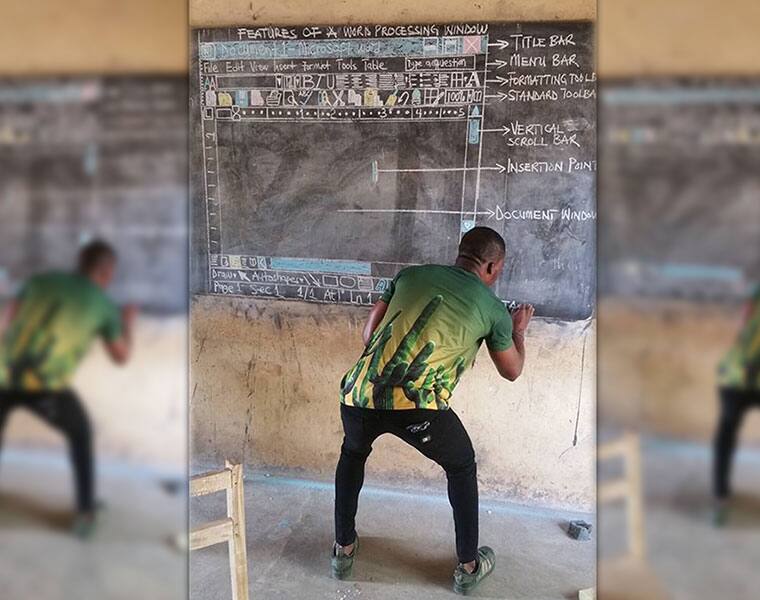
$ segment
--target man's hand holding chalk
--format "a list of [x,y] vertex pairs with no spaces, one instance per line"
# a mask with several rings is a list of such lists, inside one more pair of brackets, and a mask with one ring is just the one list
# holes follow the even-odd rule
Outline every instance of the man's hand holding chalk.
[[529,304],[520,304],[511,312],[513,323],[513,335],[524,336],[525,331],[535,311],[533,305]]

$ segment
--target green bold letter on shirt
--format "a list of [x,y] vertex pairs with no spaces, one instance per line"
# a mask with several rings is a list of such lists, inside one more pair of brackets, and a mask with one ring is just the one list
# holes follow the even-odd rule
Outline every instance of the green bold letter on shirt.
[[377,409],[400,409],[423,408],[444,410],[448,408],[451,395],[465,369],[471,366],[482,340],[493,350],[505,350],[512,345],[512,320],[504,305],[476,275],[458,267],[428,265],[408,268],[399,273],[382,298],[389,306],[384,319],[378,326],[357,363],[346,373],[341,384],[341,401],[346,404]]
[[99,336],[110,342],[121,336],[121,322],[118,309],[102,290],[82,275],[65,273],[49,273],[31,277],[18,295],[19,309],[0,345],[0,387],[28,390],[52,390],[66,387],[73,373],[95,337]]
[[747,320],[735,343],[720,363],[718,374],[718,384],[722,387],[741,389],[760,390],[760,284],[755,289],[749,302]]

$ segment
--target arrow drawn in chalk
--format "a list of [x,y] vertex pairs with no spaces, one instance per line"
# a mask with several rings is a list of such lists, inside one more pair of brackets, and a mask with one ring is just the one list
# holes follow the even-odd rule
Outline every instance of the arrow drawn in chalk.
[[498,83],[500,87],[506,85],[509,81],[507,78],[500,76],[497,75],[495,79],[485,79],[486,83]]
[[423,209],[338,209],[337,212],[344,213],[401,213],[424,214],[437,214],[458,215],[475,216],[482,215],[489,219],[493,218],[495,214],[494,210],[489,209],[478,211],[465,211],[445,210]]
[[493,94],[489,95],[487,94],[483,97],[488,98],[498,98],[498,102],[502,102],[508,98],[508,94],[507,94],[503,92],[498,92],[497,94]]
[[434,168],[422,168],[400,169],[391,168],[387,169],[379,168],[378,161],[374,159],[371,163],[371,183],[378,184],[380,173],[404,173],[445,172],[480,171],[496,171],[503,174],[506,170],[506,167],[500,163],[496,163],[492,166],[464,167]]
[[498,47],[499,50],[503,50],[507,48],[509,46],[509,42],[505,40],[499,39],[497,39],[497,41],[493,43],[489,43],[487,47]]
[[508,135],[509,131],[509,127],[505,125],[503,125],[499,128],[485,129],[480,129],[481,134],[482,133],[500,133],[504,136]]
[[497,59],[492,62],[487,62],[485,66],[494,67],[497,69],[500,69],[508,66],[510,64],[506,61],[498,59]]
[[498,163],[493,166],[469,167],[434,168],[402,169],[376,169],[375,173],[401,173],[424,172],[451,172],[474,171],[497,171],[502,174],[507,168],[499,163]]

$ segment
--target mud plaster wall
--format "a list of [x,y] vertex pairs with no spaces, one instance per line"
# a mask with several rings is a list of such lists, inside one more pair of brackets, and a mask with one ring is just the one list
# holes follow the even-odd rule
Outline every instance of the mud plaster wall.
[[[227,459],[244,461],[248,468],[281,469],[304,476],[328,480],[333,476],[342,438],[337,391],[339,379],[362,351],[361,329],[369,309],[320,305],[283,301],[264,301],[198,296],[191,305],[191,470],[197,471]],[[541,505],[593,510],[595,489],[595,329],[593,323],[553,324],[537,320],[528,331],[528,361],[522,377],[514,384],[499,378],[485,350],[457,388],[453,406],[471,434],[478,458],[481,493]],[[368,465],[367,480],[390,485],[445,485],[441,470],[393,437],[385,436],[376,443]]]
[[[162,72],[186,73],[188,5],[184,0],[139,0],[117,3],[104,0],[42,0],[35,2],[6,2],[0,26],[0,75]],[[754,0],[732,0],[729,4],[703,0],[600,0],[598,11],[599,47],[599,73],[603,78],[649,75],[757,75],[760,69],[757,59],[757,23],[760,18],[760,4]],[[190,0],[189,5],[189,25],[195,27],[252,24],[300,24],[307,21],[324,22],[464,20],[594,20],[598,14],[596,0],[426,0],[388,0],[381,2],[362,0],[330,0],[320,3],[301,0],[266,1],[256,0]]]
[[[740,325],[740,307],[702,303],[608,299],[599,301],[598,324],[599,426],[638,427],[661,434],[706,443],[711,441],[718,416],[718,401],[716,393],[716,366],[735,339]],[[750,411],[741,431],[741,442],[760,447],[760,411]]]
[[472,21],[519,21],[594,20],[596,13],[596,0],[590,0],[420,0],[411,3],[406,0],[388,0],[381,2],[366,0],[328,0],[322,3],[306,2],[302,0],[282,0],[278,2],[242,0],[189,0],[189,18],[191,27],[211,27],[254,24],[259,25],[301,25],[316,24],[387,23],[392,24],[409,23]]

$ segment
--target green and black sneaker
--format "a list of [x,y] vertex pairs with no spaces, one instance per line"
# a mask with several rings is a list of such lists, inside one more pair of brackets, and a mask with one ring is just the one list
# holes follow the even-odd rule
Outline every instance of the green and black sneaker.
[[729,505],[726,499],[721,499],[713,502],[712,513],[712,524],[717,528],[724,527],[727,523],[729,516]]
[[76,515],[71,525],[71,533],[76,537],[84,541],[90,540],[94,535],[97,527],[98,521],[97,515],[95,511],[87,513],[83,512]]
[[483,579],[489,575],[493,570],[495,565],[495,553],[489,546],[483,546],[478,549],[477,569],[472,573],[468,573],[465,569],[462,564],[458,565],[454,573],[454,591],[459,594],[463,595],[467,595],[475,589]]
[[98,500],[95,503],[95,508],[91,511],[83,511],[77,512],[70,527],[71,533],[82,540],[90,540],[95,534],[101,520],[103,512],[105,511],[105,502]]
[[346,579],[351,576],[353,567],[354,559],[357,553],[359,545],[359,540],[357,534],[351,554],[345,554],[342,548],[337,543],[333,545],[332,556],[331,560],[332,572],[333,577],[340,580]]

